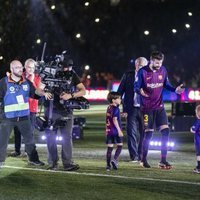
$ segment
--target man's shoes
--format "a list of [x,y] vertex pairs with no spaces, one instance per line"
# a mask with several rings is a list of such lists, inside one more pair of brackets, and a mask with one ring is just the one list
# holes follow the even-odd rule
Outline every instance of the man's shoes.
[[44,166],[45,164],[45,163],[39,160],[35,161],[28,161],[29,164],[35,166]]
[[21,152],[20,157],[24,158],[28,157],[28,156],[26,152],[23,153],[22,154]]
[[56,171],[58,170],[58,164],[56,163],[51,165],[47,168],[47,170],[51,170]]
[[118,164],[116,160],[112,160],[111,163],[114,170],[117,170],[118,168]]
[[3,167],[4,163],[5,162],[0,162],[0,169]]
[[17,157],[21,155],[21,152],[18,152],[14,151],[12,152],[7,156],[12,157]]
[[160,162],[158,165],[160,169],[167,169],[167,170],[172,168],[172,166],[169,162],[165,161],[164,162]]
[[64,165],[64,171],[75,171],[79,169],[81,167],[77,164],[73,163],[66,165]]
[[132,159],[131,158],[130,162],[135,163],[137,163],[141,161],[141,159],[137,157],[136,157]]
[[200,168],[196,167],[197,168],[194,168],[193,172],[199,174],[200,174]]
[[140,165],[145,168],[151,168],[151,167],[147,161],[143,161],[145,162],[140,162]]

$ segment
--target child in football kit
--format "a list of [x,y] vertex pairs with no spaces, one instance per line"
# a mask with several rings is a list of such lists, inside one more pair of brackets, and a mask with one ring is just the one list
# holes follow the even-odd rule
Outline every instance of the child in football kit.
[[[109,105],[107,109],[106,116],[106,138],[107,150],[106,159],[107,163],[106,170],[109,171],[111,170],[111,166],[112,164],[112,168],[116,170],[118,169],[118,159],[122,149],[123,143],[123,135],[120,116],[120,111],[119,106],[121,102],[121,95],[117,92],[110,92],[107,97],[108,102],[109,100]],[[112,156],[112,153],[114,144],[117,144],[117,147],[114,156],[113,160],[111,160]]]
[[193,134],[194,132],[194,141],[196,153],[197,159],[197,165],[193,171],[194,172],[200,174],[200,105],[198,105],[195,110],[197,118],[197,119],[193,125],[190,130]]

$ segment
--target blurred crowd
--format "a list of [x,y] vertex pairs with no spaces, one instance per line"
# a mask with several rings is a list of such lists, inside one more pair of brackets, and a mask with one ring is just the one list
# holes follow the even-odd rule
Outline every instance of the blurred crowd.
[[[162,51],[166,56],[164,63],[169,73],[169,79],[176,84],[178,82],[184,82],[187,87],[199,87],[199,77],[200,75],[198,63],[199,59],[199,49],[200,39],[199,35],[200,27],[198,25],[200,21],[200,4],[198,0],[189,1],[187,0],[181,0],[182,4],[177,0],[136,0],[132,1],[128,0],[113,0],[103,1],[99,0],[91,1],[89,6],[85,6],[80,0],[56,1],[56,9],[52,10],[51,7],[52,1],[14,1],[8,0],[1,2],[0,13],[1,13],[0,24],[0,66],[9,66],[8,61],[14,58],[19,58],[24,61],[27,57],[39,58],[42,52],[42,48],[45,41],[47,42],[47,48],[45,54],[44,60],[66,50],[78,65],[82,65],[87,64],[92,66],[91,71],[82,71],[82,80],[87,87],[109,87],[111,80],[120,80],[124,72],[129,68],[130,61],[140,56],[149,57],[150,52],[157,50]],[[3,76],[8,71],[8,67],[1,67],[0,76]],[[172,33],[172,28],[176,29],[177,33]],[[187,22],[191,28],[184,27]],[[145,31],[149,31],[148,35],[144,34]],[[192,15],[188,15],[189,10]]]
[[112,82],[116,80],[115,76],[111,73],[107,72],[97,72],[94,74],[92,76],[87,74],[87,72],[86,72],[84,73],[83,73],[81,77],[81,81],[82,81],[86,88],[95,88],[110,89],[112,85]]
[[200,88],[200,69],[198,68],[197,68],[193,70],[192,68],[188,69],[185,69],[184,68],[177,70],[173,71],[169,74],[169,78],[172,84],[176,86],[183,83],[185,87],[190,88]]

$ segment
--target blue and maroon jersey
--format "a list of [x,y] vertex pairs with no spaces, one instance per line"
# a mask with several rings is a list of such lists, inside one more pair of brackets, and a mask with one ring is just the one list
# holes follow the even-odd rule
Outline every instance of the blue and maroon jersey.
[[147,65],[139,70],[134,84],[135,91],[139,94],[140,94],[140,89],[142,88],[144,92],[149,96],[147,97],[143,97],[145,96],[140,95],[141,101],[141,107],[142,111],[150,111],[159,109],[163,107],[164,107],[162,97],[163,88],[165,88],[170,91],[175,92],[175,88],[171,85],[168,79],[168,77],[166,69],[163,65],[157,70],[153,70]]
[[117,106],[109,105],[107,109],[106,116],[106,134],[109,135],[118,135],[118,133],[117,129],[114,124],[113,122],[113,118],[116,117],[117,117],[117,119],[118,123],[121,129],[122,125],[121,127],[120,111],[119,106]]
[[196,134],[200,134],[200,119],[197,119],[191,128],[193,132],[198,133]]

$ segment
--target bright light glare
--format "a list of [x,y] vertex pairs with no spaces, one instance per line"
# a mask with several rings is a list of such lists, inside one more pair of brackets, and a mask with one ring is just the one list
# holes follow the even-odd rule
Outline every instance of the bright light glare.
[[36,41],[37,44],[40,44],[41,43],[41,39],[38,38]]
[[84,4],[86,7],[89,6],[89,2],[85,2],[85,4]]
[[51,5],[51,9],[53,10],[57,7],[55,5]]
[[42,140],[46,140],[46,136],[44,135],[42,135],[41,138]]
[[62,136],[57,136],[56,139],[58,141],[62,141],[63,137],[62,139]]
[[97,23],[99,23],[100,19],[98,18],[96,18],[95,21]]
[[81,36],[80,32],[79,34],[78,32],[76,35],[76,38],[80,38]]
[[[150,146],[161,146],[162,145],[161,141],[150,141]],[[175,143],[173,142],[168,142],[167,145],[169,147],[174,147],[175,145]]]
[[91,76],[89,75],[87,75],[87,79],[91,79]]
[[190,24],[185,24],[185,27],[188,29],[191,27]]
[[145,30],[144,33],[145,35],[149,35],[150,32],[147,30]]
[[193,15],[192,12],[188,12],[188,16],[192,16]]
[[175,145],[175,143],[173,142],[171,142],[171,147],[174,147]]
[[177,30],[176,29],[172,29],[172,33],[177,33]]
[[84,68],[86,69],[84,70],[89,70],[90,68],[89,64],[88,66],[87,64]]

